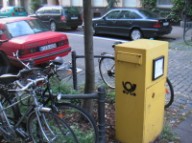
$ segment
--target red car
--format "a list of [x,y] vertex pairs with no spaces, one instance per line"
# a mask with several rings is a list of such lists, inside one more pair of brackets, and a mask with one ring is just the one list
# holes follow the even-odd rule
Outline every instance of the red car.
[[8,18],[4,18],[0,19],[0,40],[8,40],[8,41],[1,44],[0,47],[0,74],[6,73],[10,71],[10,67],[21,66],[13,55],[13,53],[17,51],[18,49],[19,57],[22,61],[26,63],[30,61],[31,59],[34,61],[34,65],[40,65],[44,64],[58,56],[65,56],[71,51],[71,47],[69,45],[68,39],[66,35],[62,33],[50,31],[41,21],[35,18],[31,17],[12,17]]

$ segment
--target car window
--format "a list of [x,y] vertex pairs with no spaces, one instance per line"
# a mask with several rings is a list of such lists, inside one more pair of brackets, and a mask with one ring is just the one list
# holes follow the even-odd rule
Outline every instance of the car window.
[[39,14],[43,14],[44,13],[44,9],[40,8],[42,9],[37,10],[37,12],[35,13]]
[[52,10],[50,9],[45,9],[44,11],[44,15],[45,14],[49,15],[52,14]]
[[130,11],[122,11],[119,16],[119,19],[130,19]]
[[24,8],[14,8],[15,12],[26,12]]
[[7,12],[11,9],[9,8],[2,8],[0,11],[1,12]]
[[53,9],[52,10],[52,14],[57,14],[58,16],[61,12],[61,9],[55,8]]
[[7,26],[8,31],[11,36],[13,37],[17,37],[25,35],[29,35],[31,34],[38,33],[46,31],[48,31],[48,28],[43,25],[39,20],[35,19],[34,20],[30,20],[20,21],[9,23],[6,24]]
[[119,15],[120,11],[113,11],[109,13],[104,17],[107,19],[117,19]]
[[147,18],[158,18],[159,16],[149,11],[140,9],[139,11],[138,9],[139,12]]
[[132,12],[130,12],[129,17],[130,15],[130,19],[138,19],[142,17],[137,14],[138,13]]

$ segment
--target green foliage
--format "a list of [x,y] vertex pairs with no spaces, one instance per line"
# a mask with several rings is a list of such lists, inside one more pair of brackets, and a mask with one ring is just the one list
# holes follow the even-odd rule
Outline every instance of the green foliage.
[[171,9],[171,13],[169,14],[169,18],[174,19],[172,20],[176,22],[183,19],[185,17],[183,16],[192,17],[192,1],[188,0],[190,1],[187,3],[185,3],[185,0],[172,0],[173,6]]
[[109,102],[114,103],[115,101],[115,91],[113,90],[114,91],[111,90],[109,91],[107,91],[106,100],[111,101]]
[[166,122],[163,129],[162,134],[161,132],[160,139],[158,139],[162,142],[163,142],[167,143],[172,141],[173,142],[178,142],[179,139],[178,138],[174,132],[173,131],[169,123]]
[[156,5],[156,0],[143,0],[141,1],[142,3],[142,7],[146,9],[154,11],[153,10],[155,9]]
[[30,4],[31,7],[30,8],[32,13],[34,13],[41,5],[41,0],[32,0]]
[[73,89],[72,85],[65,83],[59,80],[58,78],[54,77],[50,79],[51,87],[51,88],[53,92],[53,93],[57,93],[60,92],[58,93],[69,94],[73,94],[77,93],[77,91]]
[[108,5],[107,8],[109,9],[113,8],[118,4],[119,0],[107,0]]

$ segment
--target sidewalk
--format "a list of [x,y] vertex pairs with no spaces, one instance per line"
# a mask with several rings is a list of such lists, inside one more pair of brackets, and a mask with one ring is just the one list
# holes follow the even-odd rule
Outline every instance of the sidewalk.
[[174,88],[175,94],[175,98],[174,102],[172,106],[166,110],[166,114],[169,114],[168,120],[171,125],[172,125],[173,129],[173,130],[180,139],[180,143],[192,143],[192,77],[191,73],[192,69],[192,46],[189,46],[184,43],[182,38],[183,34],[183,28],[174,25],[172,33],[168,35],[163,36],[170,39],[169,62],[169,78],[170,78]]

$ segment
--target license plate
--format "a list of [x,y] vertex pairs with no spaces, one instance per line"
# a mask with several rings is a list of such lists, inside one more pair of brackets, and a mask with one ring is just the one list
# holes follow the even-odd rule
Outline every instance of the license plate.
[[169,22],[165,22],[164,21],[163,26],[168,26],[169,24]]
[[51,44],[43,46],[40,47],[40,51],[43,51],[52,49],[57,47],[56,43],[52,43],[54,44]]
[[72,20],[77,20],[79,18],[77,17],[71,17]]

